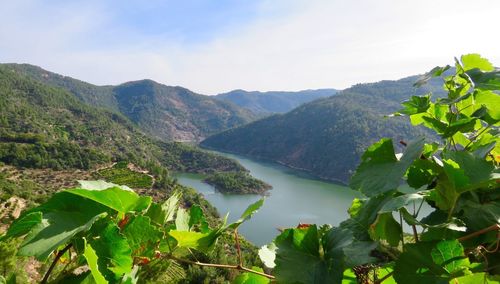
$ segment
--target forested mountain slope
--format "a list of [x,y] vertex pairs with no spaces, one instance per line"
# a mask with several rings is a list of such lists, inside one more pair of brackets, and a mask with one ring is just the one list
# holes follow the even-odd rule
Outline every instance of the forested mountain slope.
[[198,141],[209,135],[217,133],[230,128],[245,124],[255,119],[255,115],[249,111],[227,102],[221,101],[209,96],[200,95],[181,87],[172,87],[160,84],[150,80],[145,80],[125,83],[117,86],[97,86],[69,77],[47,71],[39,67],[27,64],[2,64],[6,68],[12,71],[48,85],[65,89],[76,96],[80,100],[88,104],[99,107],[104,107],[123,114],[138,125],[145,132],[166,141]]
[[62,88],[58,88],[47,85],[16,72],[7,66],[0,66],[0,161],[15,166],[42,168],[78,168],[87,169],[99,164],[115,160],[125,159],[140,165],[153,164],[160,164],[171,169],[188,169],[194,171],[203,171],[207,169],[228,168],[232,169],[241,167],[231,161],[179,143],[164,143],[151,138],[140,130],[124,116],[109,110],[85,104],[74,95]]
[[318,89],[316,90],[306,90],[294,92],[278,91],[260,92],[256,91],[234,90],[230,92],[217,95],[216,98],[233,103],[239,106],[249,110],[256,114],[262,114],[283,113],[287,112],[300,105],[314,100],[319,98],[331,96],[339,91],[335,89]]
[[427,135],[425,131],[412,128],[406,120],[395,118],[385,119],[384,115],[399,110],[401,102],[413,95],[423,94],[431,90],[439,94],[443,94],[440,82],[436,80],[432,81],[424,88],[416,89],[412,85],[418,78],[414,76],[395,81],[385,81],[368,84],[359,84],[345,90],[334,96],[317,100],[301,106],[285,114],[278,114],[235,129],[229,130],[204,140],[201,145],[205,147],[247,155],[254,157],[273,160],[290,166],[308,171],[322,178],[346,182],[357,164],[365,148],[382,137],[391,137],[400,140],[407,140],[420,135]]

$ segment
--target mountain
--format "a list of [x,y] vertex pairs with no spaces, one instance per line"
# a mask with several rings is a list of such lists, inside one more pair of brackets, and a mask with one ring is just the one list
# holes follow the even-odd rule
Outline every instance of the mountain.
[[173,87],[162,85],[150,80],[143,80],[123,84],[113,88],[114,97],[116,98],[120,112],[139,125],[139,127],[154,136],[165,140],[188,141],[198,141],[203,138],[230,128],[245,124],[253,120],[255,115],[230,103],[217,100],[211,97],[197,94],[181,87]]
[[339,91],[335,89],[320,89],[316,90],[306,90],[294,92],[275,91],[265,92],[238,90],[234,90],[230,92],[217,95],[216,98],[225,101],[231,102],[241,107],[249,110],[256,114],[263,115],[274,113],[285,113],[302,104],[312,101],[316,99],[333,95]]
[[194,147],[172,142],[162,142],[150,137],[142,131],[124,115],[105,108],[92,106],[82,102],[80,98],[65,88],[50,86],[14,70],[7,65],[0,65],[0,162],[20,167],[61,169],[68,168],[89,169],[101,164],[119,160],[127,160],[139,165],[151,167],[158,165],[174,170],[206,171],[223,170],[241,170],[241,166],[235,162],[200,150]]
[[347,182],[352,172],[358,163],[363,152],[369,145],[383,137],[392,137],[396,141],[407,140],[420,135],[429,135],[427,131],[412,128],[405,118],[395,118],[385,119],[384,115],[399,110],[401,102],[411,96],[425,93],[431,91],[440,94],[445,94],[441,89],[442,83],[435,79],[423,88],[416,89],[412,85],[418,78],[414,76],[395,81],[385,81],[368,84],[359,84],[343,91],[334,96],[317,100],[303,105],[285,114],[277,114],[241,127],[226,131],[208,138],[200,143],[204,147],[246,155],[253,157],[271,160],[296,168],[304,170],[325,179]]
[[27,64],[2,64],[7,68],[25,76],[48,85],[65,89],[81,101],[93,106],[104,107],[124,115],[139,126],[145,132],[164,141],[181,141],[196,142],[208,136],[230,128],[245,124],[255,119],[256,115],[247,110],[230,103],[216,99],[210,96],[201,95],[181,87],[173,87],[160,84],[150,80],[144,80],[125,83],[117,86],[98,86],[69,77],[47,71],[39,67]]

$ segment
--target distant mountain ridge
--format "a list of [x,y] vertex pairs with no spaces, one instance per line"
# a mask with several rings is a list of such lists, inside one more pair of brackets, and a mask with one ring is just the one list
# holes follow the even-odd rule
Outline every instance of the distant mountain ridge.
[[300,106],[285,114],[277,114],[234,129],[231,129],[208,138],[200,143],[203,147],[275,161],[293,167],[308,171],[312,174],[325,179],[347,182],[366,147],[383,137],[393,137],[395,141],[408,140],[421,135],[432,137],[428,132],[414,127],[404,118],[384,118],[385,115],[400,109],[400,103],[412,95],[419,95],[431,91],[438,95],[444,94],[441,81],[433,80],[423,87],[418,89],[412,87],[418,76],[412,76],[401,80],[355,85],[333,96],[316,100]]
[[104,107],[123,114],[138,125],[142,130],[155,137],[168,141],[196,142],[208,136],[236,126],[242,125],[256,119],[256,115],[247,110],[230,103],[215,99],[214,97],[197,94],[185,88],[168,86],[149,80],[144,80],[129,82],[115,86],[98,86],[69,77],[57,74],[29,64],[1,64],[8,68],[42,83],[65,89],[73,94],[82,101],[93,106]]
[[335,94],[339,91],[335,89],[319,89],[315,90],[288,91],[276,91],[262,92],[256,91],[234,90],[230,92],[220,94],[215,97],[218,99],[231,102],[241,107],[249,110],[256,114],[262,115],[276,113],[285,113],[297,107],[302,104],[321,98],[330,96]]
[[152,165],[161,165],[173,170],[182,170],[198,172],[217,170],[240,170],[243,168],[235,162],[206,152],[190,146],[172,142],[161,142],[147,135],[123,115],[101,107],[92,106],[83,102],[72,93],[63,88],[48,85],[12,70],[9,66],[0,65],[0,162],[19,167],[65,169],[69,168],[90,169],[101,164],[119,160],[126,160],[141,166]]

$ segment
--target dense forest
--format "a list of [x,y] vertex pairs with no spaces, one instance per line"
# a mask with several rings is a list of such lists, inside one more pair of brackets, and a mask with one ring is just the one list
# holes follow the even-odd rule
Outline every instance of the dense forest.
[[60,75],[29,64],[3,64],[5,69],[51,86],[66,90],[83,102],[98,107],[103,107],[120,113],[139,126],[141,130],[154,137],[167,141],[182,141],[195,142],[217,132],[247,123],[253,120],[257,117],[249,111],[232,104],[192,92],[186,88],[166,86],[150,80],[144,80],[126,83],[116,86],[97,86],[69,77]]
[[413,95],[420,95],[432,90],[437,97],[443,96],[442,81],[434,79],[422,88],[414,88],[412,83],[418,79],[414,76],[395,81],[385,81],[369,84],[359,84],[340,92],[334,96],[317,100],[303,105],[285,114],[279,114],[209,137],[200,144],[205,147],[279,162],[288,166],[307,171],[321,178],[340,181],[346,183],[360,160],[361,155],[368,146],[382,137],[390,137],[397,141],[410,139],[422,135],[436,137],[424,129],[414,128],[406,119],[387,119],[385,116],[398,110],[401,102]]

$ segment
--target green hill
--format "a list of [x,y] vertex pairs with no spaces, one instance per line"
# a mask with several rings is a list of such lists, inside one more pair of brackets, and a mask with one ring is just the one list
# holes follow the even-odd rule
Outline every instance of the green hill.
[[338,91],[335,89],[320,89],[316,90],[306,90],[294,92],[278,91],[260,92],[256,91],[234,90],[230,92],[217,95],[216,98],[233,103],[241,107],[249,110],[256,114],[263,115],[275,113],[285,113],[302,104],[324,97],[333,95]]
[[431,90],[436,93],[442,94],[440,81],[433,81],[424,88],[415,89],[412,85],[418,77],[410,77],[395,81],[385,81],[369,84],[359,84],[345,90],[334,96],[317,100],[301,106],[285,114],[278,114],[235,129],[232,129],[208,138],[200,144],[204,147],[247,155],[253,157],[272,160],[292,167],[305,170],[321,178],[346,182],[358,163],[361,155],[366,147],[382,137],[390,137],[401,140],[406,140],[419,135],[428,135],[424,130],[414,130],[406,120],[397,118],[385,119],[384,115],[398,110],[401,102],[412,95],[425,93]]
[[166,143],[151,138],[136,127],[128,118],[117,112],[85,104],[73,94],[64,89],[47,85],[23,75],[7,66],[0,66],[0,162],[22,167],[43,168],[75,168],[88,169],[100,164],[116,160],[128,160],[142,166],[149,165],[160,165],[175,169],[203,172],[219,169],[232,170],[242,168],[237,163],[214,155],[190,146],[172,142]]
[[209,96],[200,95],[181,87],[172,87],[163,85],[150,80],[144,80],[126,83],[116,86],[97,86],[69,77],[47,71],[39,67],[27,64],[2,64],[7,68],[32,79],[52,86],[62,88],[68,91],[81,101],[93,106],[104,107],[122,114],[138,125],[142,130],[151,135],[166,141],[187,141],[191,142],[198,141],[210,135],[250,122],[256,118],[254,114],[231,103],[221,101]]
[[251,113],[232,104],[217,100],[211,97],[197,94],[181,87],[173,87],[162,85],[150,80],[144,80],[127,83],[114,87],[113,92],[118,104],[118,109],[147,132],[156,137],[167,140],[184,141],[198,141],[212,134],[250,122],[255,116]]

